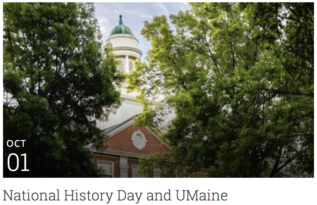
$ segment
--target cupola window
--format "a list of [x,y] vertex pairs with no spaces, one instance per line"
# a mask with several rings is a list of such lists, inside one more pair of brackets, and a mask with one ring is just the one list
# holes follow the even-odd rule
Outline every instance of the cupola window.
[[120,69],[123,73],[124,71],[124,60],[120,60],[119,70]]
[[130,74],[133,69],[133,61],[131,59],[129,62],[129,72]]

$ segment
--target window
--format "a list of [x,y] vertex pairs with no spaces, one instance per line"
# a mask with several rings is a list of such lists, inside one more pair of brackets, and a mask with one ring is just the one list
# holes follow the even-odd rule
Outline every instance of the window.
[[130,74],[133,69],[133,61],[131,59],[129,62],[129,72]]
[[132,165],[132,177],[135,178],[141,178],[142,177],[139,173],[138,175],[139,165]]
[[133,144],[136,148],[140,150],[144,148],[147,142],[147,141],[144,134],[140,131],[139,130],[135,132],[134,132],[131,138]]
[[123,72],[124,72],[124,60],[123,59],[121,60],[120,61],[119,69]]
[[101,171],[105,178],[106,177],[110,178],[114,177],[113,174],[113,162],[102,161],[98,161],[97,166],[97,168],[101,170]]

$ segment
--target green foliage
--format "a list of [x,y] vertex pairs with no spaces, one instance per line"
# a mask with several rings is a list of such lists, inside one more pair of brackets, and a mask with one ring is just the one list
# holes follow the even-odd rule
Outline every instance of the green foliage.
[[[147,125],[159,132],[159,138],[171,146],[170,154],[154,155],[141,159],[141,165],[147,167],[164,167],[170,170],[177,170],[170,175],[181,172],[187,176],[206,167],[212,169],[211,176],[253,177],[296,176],[313,176],[314,134],[313,124],[314,103],[313,68],[314,22],[313,3],[192,3],[192,10],[169,16],[176,29],[172,31],[165,16],[156,16],[151,23],[146,22],[142,33],[152,44],[146,63],[139,63],[128,79],[130,89],[140,91],[139,101],[144,104],[144,111],[137,119],[137,125],[142,126]],[[173,119],[169,124],[163,123],[168,113],[172,113]]]
[[[4,52],[3,58],[4,74],[3,78],[4,96],[4,176],[9,177],[84,177],[97,176],[97,172],[93,167],[90,154],[84,147],[91,142],[100,148],[105,135],[95,126],[95,118],[106,118],[108,114],[120,104],[120,93],[115,89],[115,85],[119,85],[124,77],[115,71],[117,63],[112,53],[112,49],[108,44],[102,52],[98,23],[93,14],[94,10],[93,4],[79,3],[4,3],[4,33],[3,40]],[[7,158],[10,153],[27,153],[27,166],[30,172],[10,172],[7,168]],[[9,148],[5,146],[7,140],[22,139],[26,140],[24,148]],[[20,160],[20,168],[23,167],[23,160]],[[15,167],[15,163],[12,159],[12,167]],[[102,55],[108,56],[105,60]]]

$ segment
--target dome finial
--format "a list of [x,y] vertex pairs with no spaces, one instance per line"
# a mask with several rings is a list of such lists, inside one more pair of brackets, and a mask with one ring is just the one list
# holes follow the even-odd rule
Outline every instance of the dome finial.
[[123,15],[119,15],[120,19],[119,21],[119,25],[123,25],[122,16]]
[[125,34],[134,36],[133,35],[133,34],[131,30],[131,29],[124,25],[123,26],[122,15],[119,15],[120,19],[119,20],[119,25],[115,26],[112,30],[110,34],[110,35],[121,34]]

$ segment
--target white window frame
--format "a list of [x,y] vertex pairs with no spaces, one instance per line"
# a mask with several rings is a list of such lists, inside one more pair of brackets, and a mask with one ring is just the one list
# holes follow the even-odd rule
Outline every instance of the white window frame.
[[[135,132],[132,135],[131,140],[133,144],[138,150],[142,150],[146,145],[147,144],[147,140],[144,134],[139,130]],[[140,140],[139,142],[137,139],[139,136],[140,138],[139,137]]]
[[124,72],[125,70],[125,59],[118,59],[120,60],[119,69],[120,71]]
[[114,162],[113,161],[101,160],[97,160],[97,168],[100,169],[99,164],[100,163],[107,163],[111,164],[112,173],[112,177],[108,177],[110,178],[114,178]]
[[130,74],[133,69],[134,69],[133,60],[129,60],[129,72]]
[[133,164],[132,167],[132,177],[135,178],[142,178],[142,176],[138,174],[139,169],[139,165]]

